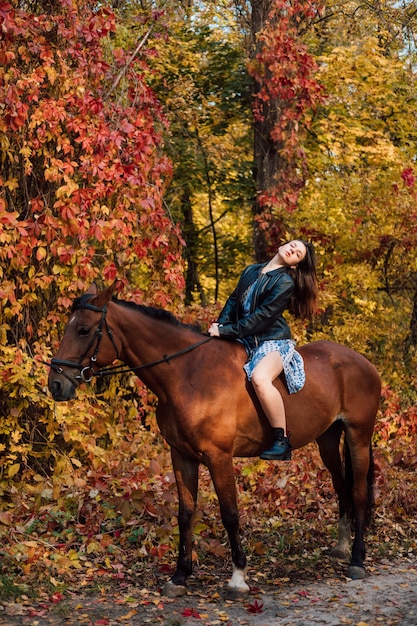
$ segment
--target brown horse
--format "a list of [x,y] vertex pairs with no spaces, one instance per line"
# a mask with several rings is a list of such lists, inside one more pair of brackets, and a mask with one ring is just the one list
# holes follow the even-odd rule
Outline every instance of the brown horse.
[[[172,598],[186,592],[186,580],[192,570],[192,530],[198,487],[198,469],[201,462],[208,467],[218,497],[222,520],[230,540],[234,573],[228,584],[228,597],[235,598],[247,593],[249,588],[245,581],[246,558],[241,543],[235,482],[232,461],[233,457],[256,457],[272,443],[272,431],[244,375],[245,350],[241,344],[209,338],[197,330],[182,324],[168,312],[113,299],[115,284],[99,293],[94,284],[87,293],[75,301],[59,350],[50,363],[49,388],[56,402],[73,399],[80,382],[90,382],[92,377],[121,372],[121,367],[107,367],[117,358],[124,362],[158,396],[157,421],[162,434],[170,446],[179,497],[179,515],[180,542],[177,568],[163,591]],[[332,553],[337,557],[350,558],[351,528],[353,537],[348,577],[364,578],[364,531],[372,504],[373,469],[371,439],[380,399],[380,377],[367,359],[346,347],[326,341],[319,341],[299,348],[305,362],[306,384],[300,392],[289,396],[284,379],[275,381],[283,397],[293,449],[301,448],[313,440],[317,441],[323,462],[330,471],[339,502],[339,541]],[[343,431],[345,443],[342,454],[340,443]]]

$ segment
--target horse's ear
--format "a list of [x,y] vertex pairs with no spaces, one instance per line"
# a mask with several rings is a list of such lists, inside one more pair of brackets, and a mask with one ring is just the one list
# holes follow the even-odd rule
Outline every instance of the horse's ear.
[[98,294],[94,299],[94,304],[97,306],[103,306],[109,302],[116,291],[120,291],[123,283],[119,280],[115,280],[112,285],[111,285]]
[[116,291],[118,293],[122,291],[123,287],[124,286],[122,281],[118,279],[116,279],[110,287],[111,291],[111,298]]
[[86,293],[89,294],[93,295],[97,295],[98,291],[98,288],[96,283],[94,281]]

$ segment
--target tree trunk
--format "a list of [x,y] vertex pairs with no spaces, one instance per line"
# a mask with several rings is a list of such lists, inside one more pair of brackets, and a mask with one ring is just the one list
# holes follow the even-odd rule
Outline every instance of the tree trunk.
[[[259,198],[263,193],[273,189],[276,184],[277,174],[283,165],[280,153],[282,146],[272,139],[271,133],[279,118],[281,110],[280,103],[276,100],[269,100],[262,103],[261,117],[254,120],[254,158],[253,171],[256,193],[253,204],[254,244],[256,262],[265,262],[270,255],[267,233],[262,228],[260,219],[265,210]],[[264,27],[272,7],[272,0],[252,0],[252,10],[251,31],[252,41],[251,60],[255,58],[263,46],[258,36]],[[253,83],[253,96],[255,99],[261,88],[260,83],[254,78]]]
[[187,263],[186,274],[185,304],[190,305],[193,301],[193,294],[196,290],[199,293],[202,306],[206,306],[206,299],[204,291],[200,282],[197,262],[198,240],[198,236],[193,219],[192,206],[188,189],[184,188],[182,199],[183,221],[183,233],[186,243],[186,259]]

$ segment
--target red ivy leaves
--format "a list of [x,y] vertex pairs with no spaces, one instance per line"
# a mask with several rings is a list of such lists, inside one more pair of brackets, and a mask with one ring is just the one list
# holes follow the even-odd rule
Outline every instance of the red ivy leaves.
[[185,608],[182,612],[182,616],[185,617],[191,617],[197,619],[201,619],[201,615],[193,608]]
[[[158,102],[142,78],[147,51],[133,63],[127,63],[132,51],[116,49],[113,56],[108,35],[116,31],[116,17],[110,9],[97,9],[87,0],[75,3],[62,0],[55,4],[51,14],[28,14],[20,10],[11,10],[7,3],[0,3],[0,15],[4,36],[0,43],[0,54],[3,70],[0,74],[0,99],[5,106],[0,125],[4,138],[0,151],[4,166],[0,180],[0,263],[7,263],[7,271],[18,271],[7,292],[18,303],[10,309],[10,315],[19,314],[19,292],[44,288],[50,280],[58,282],[57,290],[78,292],[84,285],[100,276],[107,280],[141,275],[140,289],[148,290],[147,272],[139,272],[140,258],[153,268],[157,293],[151,294],[158,305],[158,299],[170,302],[183,288],[181,248],[182,244],[177,228],[163,209],[162,197],[166,183],[171,174],[171,164],[161,152],[161,134],[155,123],[163,123]],[[109,97],[109,87],[122,66],[126,66],[123,85]]]
[[[7,32],[8,24],[11,17],[12,9],[11,5],[9,3],[5,2],[0,2],[0,26],[2,26],[2,28],[3,32]],[[2,60],[0,57],[0,62],[1,64]]]
[[412,168],[406,168],[401,174],[401,176],[406,186],[411,188],[414,187],[415,183],[415,178],[414,173]]
[[269,19],[259,37],[262,47],[248,70],[260,86],[253,105],[255,116],[259,121],[276,116],[273,126],[270,130],[270,134],[280,153],[283,166],[278,175],[275,189],[268,190],[257,198],[261,206],[283,205],[287,210],[292,211],[296,205],[299,193],[303,185],[303,169],[305,157],[302,145],[302,139],[305,129],[309,126],[312,113],[323,100],[323,90],[314,77],[316,66],[313,56],[309,54],[307,47],[302,40],[302,31],[321,10],[321,3],[310,3],[300,0],[290,3],[286,0],[273,0]]
[[263,612],[263,608],[264,604],[260,603],[256,600],[251,604],[249,604],[245,605],[248,612],[252,613],[256,613],[258,614]]

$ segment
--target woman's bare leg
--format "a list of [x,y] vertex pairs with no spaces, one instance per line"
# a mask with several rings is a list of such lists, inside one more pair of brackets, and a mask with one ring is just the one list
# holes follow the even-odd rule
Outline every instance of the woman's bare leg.
[[286,434],[286,426],[285,409],[281,395],[273,384],[273,380],[279,376],[283,369],[283,364],[282,359],[279,353],[275,351],[268,354],[261,360],[255,368],[252,375],[251,382],[263,409],[270,423],[273,428],[283,428]]

